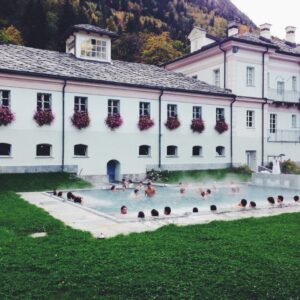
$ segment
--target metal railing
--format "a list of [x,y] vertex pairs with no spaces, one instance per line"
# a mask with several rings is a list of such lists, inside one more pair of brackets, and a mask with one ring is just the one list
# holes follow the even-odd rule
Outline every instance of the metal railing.
[[291,90],[286,90],[280,91],[276,89],[273,89],[269,88],[267,98],[271,99],[271,100],[287,102],[295,103],[299,103],[300,101],[300,92]]
[[296,143],[300,143],[300,130],[298,127],[297,129],[291,130],[277,130],[269,129],[268,132],[267,138],[268,142],[277,142]]

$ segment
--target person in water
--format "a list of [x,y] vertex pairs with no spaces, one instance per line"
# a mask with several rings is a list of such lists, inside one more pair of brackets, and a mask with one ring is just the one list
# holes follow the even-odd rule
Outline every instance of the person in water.
[[133,199],[139,199],[140,198],[139,189],[133,189],[135,190],[131,193],[130,198]]
[[156,191],[155,189],[150,182],[147,184],[147,188],[145,190],[145,196],[148,197],[153,197],[155,195]]
[[238,205],[238,207],[242,208],[246,208],[247,204],[247,200],[246,199],[242,199]]
[[120,210],[120,213],[123,214],[127,214],[127,207],[124,205],[123,205]]

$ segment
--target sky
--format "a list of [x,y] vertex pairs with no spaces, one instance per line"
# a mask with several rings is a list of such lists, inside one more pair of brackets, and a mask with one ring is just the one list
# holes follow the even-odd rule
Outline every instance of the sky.
[[237,6],[237,8],[247,15],[258,26],[264,23],[268,23],[272,24],[271,30],[271,34],[278,37],[282,39],[285,38],[285,26],[292,26],[296,27],[296,42],[300,44],[300,0],[286,0],[282,1],[276,0],[231,0],[231,2]]

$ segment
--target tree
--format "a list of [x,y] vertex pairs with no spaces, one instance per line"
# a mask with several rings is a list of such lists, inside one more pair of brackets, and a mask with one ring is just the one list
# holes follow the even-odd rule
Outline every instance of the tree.
[[175,49],[173,45],[173,41],[170,38],[168,33],[167,32],[163,32],[162,34],[155,36],[156,35],[151,35],[147,40],[144,45],[141,51],[142,62],[150,64],[154,64],[157,65],[161,64],[181,55],[183,53]]
[[21,45],[23,44],[23,42],[20,31],[17,29],[12,25],[0,31],[0,41],[14,44]]

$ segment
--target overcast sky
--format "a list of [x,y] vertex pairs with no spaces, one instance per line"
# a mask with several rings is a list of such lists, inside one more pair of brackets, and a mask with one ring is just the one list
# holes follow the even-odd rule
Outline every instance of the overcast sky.
[[264,23],[268,23],[272,24],[271,30],[271,34],[280,38],[285,38],[285,26],[296,26],[296,42],[300,43],[300,0],[286,0],[282,1],[276,0],[231,0],[237,7],[251,19],[252,19],[257,26],[258,26]]

